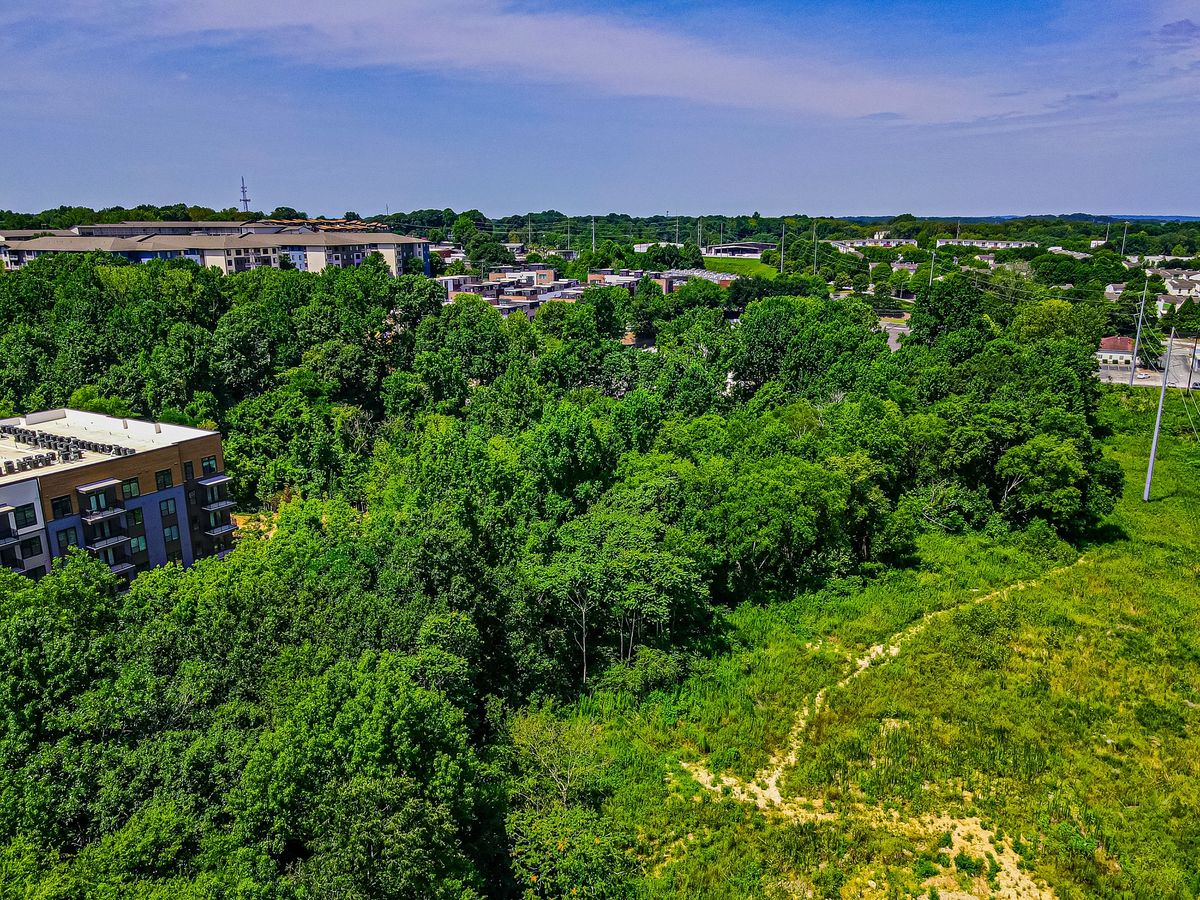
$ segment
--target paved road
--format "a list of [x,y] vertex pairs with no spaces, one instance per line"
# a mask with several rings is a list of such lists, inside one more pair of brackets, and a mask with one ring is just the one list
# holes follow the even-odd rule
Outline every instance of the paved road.
[[[1200,343],[1175,341],[1168,381],[1169,386],[1185,388],[1192,384],[1200,383],[1200,357],[1196,356]],[[1129,367],[1101,366],[1099,374],[1100,379],[1107,383],[1127,384],[1129,379]],[[1161,369],[1154,369],[1139,367],[1134,382],[1136,386],[1161,387]]]

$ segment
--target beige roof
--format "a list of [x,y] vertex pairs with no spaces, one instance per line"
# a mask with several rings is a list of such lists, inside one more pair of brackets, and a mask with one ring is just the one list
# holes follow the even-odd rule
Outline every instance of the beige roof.
[[11,246],[12,250],[86,252],[98,250],[112,252],[127,249],[133,249],[136,244],[135,239],[125,238],[81,236],[73,235],[36,238],[19,242],[17,246]]
[[240,248],[255,249],[285,246],[322,247],[337,247],[361,245],[386,247],[407,244],[429,243],[424,239],[387,233],[291,233],[287,234],[196,235],[148,235],[129,237],[74,236],[37,238],[21,242],[15,249],[34,251],[83,252],[96,251],[121,252],[167,250],[210,249],[219,250]]
[[[60,408],[0,420],[0,425],[13,425],[56,437],[72,438],[104,445],[114,445],[131,449],[138,453],[178,444],[185,441],[214,434],[215,432],[166,423],[158,423],[132,418],[118,418],[99,414]],[[9,474],[4,473],[2,463],[50,452],[24,442],[13,434],[0,434],[0,484],[17,482],[53,472],[84,467],[111,460],[114,455],[85,449],[78,460],[64,461],[61,457],[48,465]]]
[[51,236],[69,236],[75,233],[66,229],[36,228],[34,229],[0,229],[0,240],[24,240],[38,236],[50,235]]

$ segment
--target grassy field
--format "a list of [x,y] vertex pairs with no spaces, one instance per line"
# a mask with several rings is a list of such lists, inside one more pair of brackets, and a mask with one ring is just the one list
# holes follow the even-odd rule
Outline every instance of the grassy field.
[[580,712],[601,723],[607,761],[605,818],[637,845],[646,897],[1195,897],[1200,892],[1200,453],[1180,408],[1169,415],[1151,503],[1140,498],[1154,399],[1112,391],[1105,413],[1115,429],[1107,449],[1128,471],[1126,495],[1105,527],[1079,547],[1027,536],[929,535],[921,543],[919,565],[867,584],[849,583],[772,607],[742,606],[727,613],[727,651],[701,663],[683,684],[640,700],[606,692],[583,702]]
[[710,271],[722,272],[747,276],[755,276],[773,279],[779,272],[774,268],[754,259],[744,259],[705,257],[705,268]]

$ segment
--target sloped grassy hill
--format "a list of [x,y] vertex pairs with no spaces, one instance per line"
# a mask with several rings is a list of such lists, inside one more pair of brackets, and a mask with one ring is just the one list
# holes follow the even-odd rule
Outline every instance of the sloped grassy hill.
[[1126,495],[1106,526],[1082,548],[1024,538],[1017,544],[980,536],[931,536],[922,541],[919,566],[867,585],[856,584],[769,608],[743,606],[729,614],[728,650],[678,688],[636,703],[611,693],[594,696],[580,711],[600,722],[611,792],[602,809],[606,822],[635,841],[643,894],[656,897],[1193,897],[1200,890],[1200,456],[1178,403],[1169,416],[1151,503],[1140,501],[1155,396],[1112,392],[1104,409],[1113,432],[1107,448],[1127,469]]

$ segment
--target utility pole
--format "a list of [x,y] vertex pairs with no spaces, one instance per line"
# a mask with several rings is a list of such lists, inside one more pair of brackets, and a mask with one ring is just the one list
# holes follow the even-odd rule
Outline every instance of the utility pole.
[[813,275],[815,276],[817,272],[817,248],[816,225],[816,221],[814,217],[813,222],[812,238],[813,244]]
[[532,234],[531,215],[527,214],[528,243],[529,246],[532,246]]
[[250,199],[247,193],[247,188],[244,177],[242,175],[241,182],[241,198],[240,202],[243,207],[243,211],[247,213],[249,212]]
[[570,232],[571,220],[568,216],[567,225],[567,250],[570,251]]
[[961,227],[961,221],[958,221],[956,227],[956,236],[955,241],[957,245],[960,237]]
[[698,218],[697,227],[697,246],[702,249],[702,217]]
[[723,236],[724,224],[723,219],[720,224],[720,234],[719,241],[723,246],[724,240]]
[[786,236],[786,218],[783,222],[781,234],[780,253],[780,265],[779,270],[781,275],[783,274],[784,266],[784,251]]
[[1106,223],[1106,228],[1105,243],[1107,244],[1109,240],[1111,226],[1111,222]]
[[932,288],[932,284],[936,265],[936,249],[932,251],[931,264],[930,276],[929,283],[929,287]]
[[1127,221],[1124,226],[1124,230],[1120,254],[1124,258],[1125,253],[1127,233],[1128,233],[1129,222]]
[[596,246],[595,223],[594,215],[591,220],[592,240],[592,252],[595,253]]
[[1133,387],[1138,359],[1138,354],[1146,297],[1148,286],[1148,272],[1146,276],[1143,293],[1139,309],[1139,313],[1135,335],[1135,341],[1131,363],[1131,369],[1129,381],[1129,385]]
[[1163,409],[1168,381],[1175,329],[1172,328],[1169,340],[1160,393],[1160,398],[1151,448],[1146,481],[1143,496],[1143,501],[1148,502],[1150,493],[1157,445],[1161,423]]
[[679,241],[679,231],[680,227],[679,218],[677,215],[675,234],[676,239],[675,242],[677,246],[680,242]]

